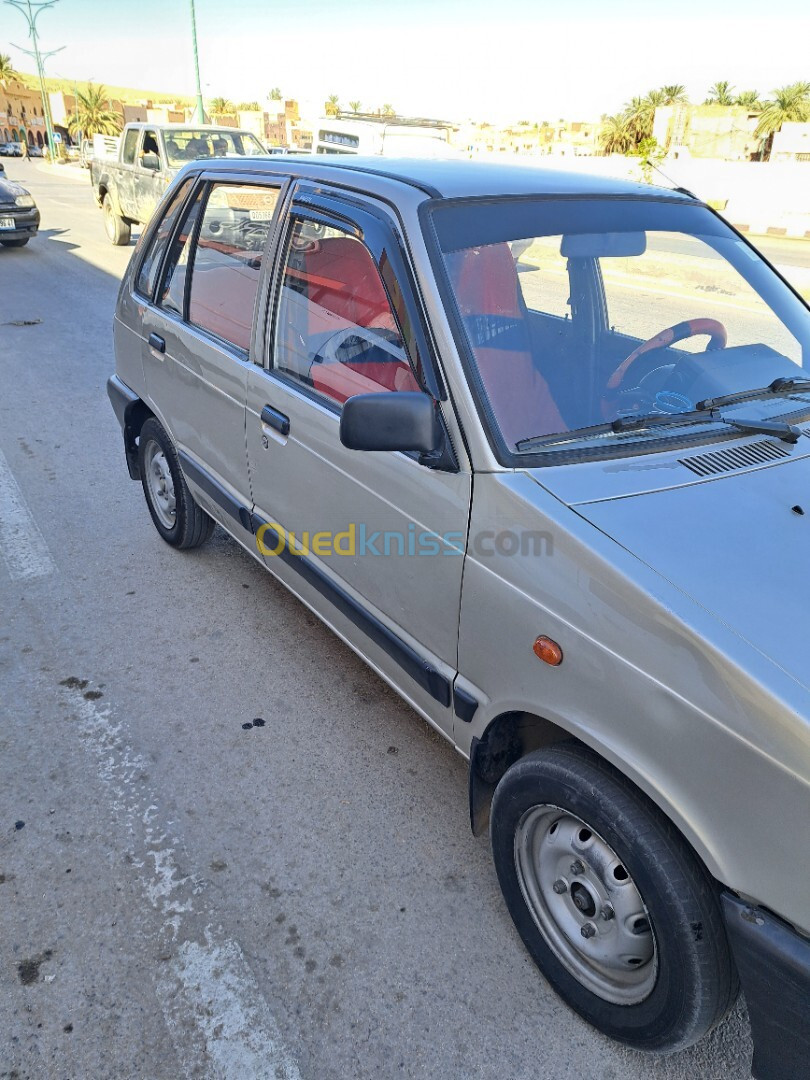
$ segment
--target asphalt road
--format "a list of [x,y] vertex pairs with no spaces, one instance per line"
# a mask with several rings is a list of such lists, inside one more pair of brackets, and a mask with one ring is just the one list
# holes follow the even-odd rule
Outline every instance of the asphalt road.
[[467,820],[466,765],[364,665],[221,530],[201,550],[178,554],[160,540],[124,464],[120,434],[104,386],[113,367],[111,323],[118,280],[132,250],[109,247],[85,175],[49,174],[46,166],[8,161],[6,172],[28,184],[43,211],[42,232],[24,251],[0,250],[0,547],[0,806],[0,1078],[303,1078],[416,1077],[569,1080],[747,1079],[751,1049],[743,1005],[697,1048],[663,1059],[630,1052],[596,1034],[557,999],[527,957],[502,902],[485,839],[473,840]]

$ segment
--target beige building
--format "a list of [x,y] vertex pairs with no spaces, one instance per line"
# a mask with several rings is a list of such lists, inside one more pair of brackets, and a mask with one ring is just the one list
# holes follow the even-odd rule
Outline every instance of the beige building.
[[39,91],[31,89],[19,80],[9,80],[5,83],[0,83],[0,142],[25,142],[30,146],[36,145],[40,147],[47,145],[46,127],[42,99]]
[[472,156],[485,155],[525,155],[590,156],[600,153],[598,138],[600,124],[596,121],[570,121],[560,120],[554,124],[544,122],[537,124],[524,123],[500,127],[495,125],[468,123],[460,125],[452,134],[451,141],[454,146]]
[[761,141],[754,135],[760,116],[742,106],[698,105],[663,106],[655,110],[653,135],[661,147],[675,155],[681,152],[695,158],[712,158],[733,161],[753,160],[760,153]]

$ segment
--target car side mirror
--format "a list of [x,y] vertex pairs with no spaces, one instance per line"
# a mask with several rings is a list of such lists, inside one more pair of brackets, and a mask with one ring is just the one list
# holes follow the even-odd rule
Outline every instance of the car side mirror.
[[160,160],[158,154],[151,152],[147,152],[141,155],[141,164],[144,169],[155,171],[160,171]]
[[344,403],[340,423],[340,440],[348,449],[382,451],[415,451],[425,455],[434,455],[442,448],[444,436],[435,403],[427,394],[419,392],[382,392],[352,396]]

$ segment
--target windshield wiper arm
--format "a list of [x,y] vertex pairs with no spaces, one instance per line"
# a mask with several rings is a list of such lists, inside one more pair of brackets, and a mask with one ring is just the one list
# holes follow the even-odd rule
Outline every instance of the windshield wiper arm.
[[773,394],[775,395],[797,393],[801,392],[805,393],[810,392],[810,379],[786,378],[782,377],[763,387],[702,400],[696,404],[696,409],[700,411],[710,410],[717,407],[753,400]]
[[637,417],[630,416],[618,418],[611,425],[614,431],[630,431],[639,428],[644,428],[675,423],[716,422],[735,427],[746,433],[759,433],[772,435],[790,443],[796,443],[802,434],[800,430],[784,422],[744,418],[732,419],[710,410],[705,410],[701,412],[660,414],[650,414]]
[[797,443],[802,431],[784,422],[743,418],[731,419],[706,409],[700,411],[660,414],[646,414],[620,417],[609,423],[584,427],[550,435],[536,436],[518,441],[515,446],[519,450],[533,446],[551,445],[585,436],[627,432],[653,428],[659,426],[710,423],[720,423],[736,428],[745,433],[760,433],[774,436],[790,443]]

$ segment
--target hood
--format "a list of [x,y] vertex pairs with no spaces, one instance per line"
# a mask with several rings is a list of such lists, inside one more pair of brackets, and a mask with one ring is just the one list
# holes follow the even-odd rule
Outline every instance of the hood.
[[4,178],[0,175],[0,203],[13,203],[18,196],[30,194],[27,190],[19,184]]
[[810,458],[800,458],[756,470],[719,477],[699,483],[596,502],[580,503],[574,510],[673,584],[806,688],[810,687]]

